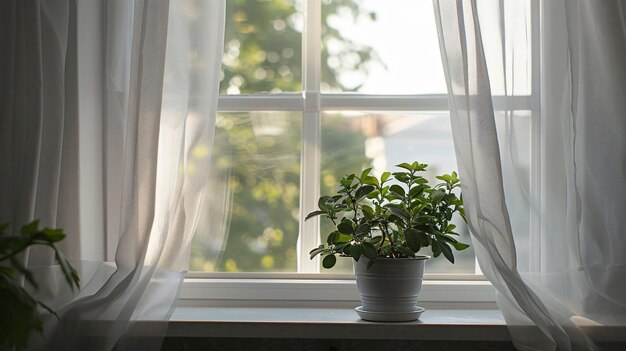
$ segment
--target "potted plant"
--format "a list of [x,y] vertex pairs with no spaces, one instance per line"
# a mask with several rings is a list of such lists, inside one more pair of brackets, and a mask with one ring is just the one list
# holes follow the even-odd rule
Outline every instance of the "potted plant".
[[39,221],[36,220],[26,225],[22,226],[19,235],[11,235],[7,232],[8,224],[0,224],[0,311],[0,331],[0,350],[18,350],[26,347],[32,331],[36,331],[43,335],[44,316],[47,312],[59,318],[53,310],[42,302],[36,299],[24,288],[20,276],[35,289],[39,288],[32,273],[23,263],[20,254],[33,245],[41,245],[50,247],[54,251],[55,258],[60,267],[66,282],[72,289],[79,288],[79,278],[77,272],[68,259],[55,245],[66,237],[62,229],[39,228]]
[[427,165],[414,162],[396,165],[403,170],[393,173],[385,172],[378,178],[370,174],[371,168],[364,169],[360,175],[348,174],[341,179],[335,195],[319,197],[318,205],[319,209],[307,215],[305,221],[318,215],[327,218],[334,224],[334,230],[328,234],[326,242],[310,252],[311,258],[321,254],[323,268],[333,268],[338,256],[352,257],[362,305],[355,309],[363,319],[378,321],[408,321],[418,319],[424,309],[416,305],[418,293],[421,287],[425,260],[431,257],[419,253],[422,248],[430,248],[433,257],[443,256],[454,264],[453,250],[465,250],[469,245],[458,241],[452,219],[456,213],[465,220],[462,200],[456,189],[461,185],[456,172],[437,176],[441,182],[431,187],[420,173],[426,171]]

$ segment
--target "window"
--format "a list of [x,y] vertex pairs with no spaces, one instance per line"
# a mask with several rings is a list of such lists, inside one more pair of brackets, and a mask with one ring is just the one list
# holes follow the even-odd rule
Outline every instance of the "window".
[[[324,239],[328,223],[300,220],[314,210],[319,196],[332,191],[341,175],[371,166],[379,174],[401,162],[416,160],[429,164],[431,182],[435,175],[456,170],[456,163],[449,122],[446,89],[431,1],[399,0],[380,1],[370,0],[228,0],[221,90],[212,159],[212,173],[207,184],[213,197],[205,205],[192,248],[190,270],[201,272],[249,272],[329,273],[320,266],[319,259],[309,260],[308,251]],[[491,76],[499,129],[503,137],[514,138],[525,146],[526,154],[511,157],[517,176],[528,184],[533,168],[530,163],[531,139],[537,137],[534,126],[538,113],[538,12],[535,0],[519,1],[511,11],[526,11],[526,22],[507,22],[505,28],[507,41],[506,48],[515,53],[505,57],[487,44],[500,38],[485,35],[486,53],[489,64],[504,66],[503,72],[521,76],[512,87],[503,83],[509,77]],[[455,254],[458,262],[453,266],[444,260],[428,260],[427,273],[475,275],[479,272],[472,249]],[[351,263],[347,259],[330,273],[351,273]],[[516,135],[507,135],[511,123],[517,124]],[[467,228],[463,227],[462,240],[469,242]],[[517,219],[531,223],[529,213]]]

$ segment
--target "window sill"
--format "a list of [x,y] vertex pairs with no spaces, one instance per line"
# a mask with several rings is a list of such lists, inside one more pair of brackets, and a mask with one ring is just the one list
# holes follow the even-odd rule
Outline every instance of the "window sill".
[[510,339],[504,319],[498,310],[447,310],[437,309],[427,310],[418,321],[399,323],[382,323],[362,321],[353,309],[313,308],[266,308],[206,307],[200,308],[178,307],[170,319],[167,337],[234,338],[273,338],[334,339],[340,337],[344,339],[427,340],[469,340],[492,341],[509,341]]
[[[403,323],[375,323],[361,320],[353,309],[360,304],[355,281],[351,279],[280,279],[276,278],[250,279],[187,278],[184,283],[179,303],[169,321],[167,336],[174,338],[233,338],[320,339],[343,339],[432,340],[510,342],[510,337],[504,318],[495,305],[495,289],[488,281],[424,280],[418,304],[428,309],[418,321]],[[578,318],[572,321],[580,326],[592,340],[601,343],[615,344],[621,350],[626,342],[626,326],[604,326],[583,318]]]
[[[385,323],[362,321],[353,309],[337,308],[285,308],[253,307],[249,308],[233,307],[177,307],[169,320],[166,337],[171,338],[215,338],[226,339],[230,338],[263,339],[312,339],[381,340],[464,341],[491,342],[510,342],[510,335],[504,319],[499,310],[487,309],[427,309],[417,321],[397,323]],[[604,326],[583,321],[574,320],[592,340],[606,346],[611,350],[623,350],[626,343],[626,326]],[[135,328],[149,327],[150,322],[138,322]]]

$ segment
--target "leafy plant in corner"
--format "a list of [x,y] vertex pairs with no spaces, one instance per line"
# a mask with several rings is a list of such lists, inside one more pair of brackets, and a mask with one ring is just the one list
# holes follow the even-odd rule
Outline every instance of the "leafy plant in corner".
[[427,165],[414,162],[396,165],[403,170],[395,173],[385,172],[378,178],[370,174],[371,168],[365,169],[360,175],[350,174],[342,178],[335,195],[320,197],[318,203],[319,209],[307,215],[306,220],[320,215],[331,220],[335,226],[335,230],[328,234],[326,243],[310,251],[311,259],[318,255],[323,255],[322,265],[326,268],[332,268],[336,262],[336,255],[353,257],[357,262],[362,256],[368,257],[370,266],[378,257],[399,258],[415,258],[422,248],[429,247],[434,257],[442,255],[454,264],[453,249],[464,250],[470,246],[455,239],[458,234],[454,231],[457,226],[452,223],[453,215],[457,213],[465,220],[462,198],[454,190],[461,185],[456,172],[437,176],[441,182],[431,187],[427,179],[419,174],[427,170]]
[[56,248],[55,244],[66,237],[62,229],[39,228],[39,221],[37,220],[21,227],[20,235],[10,235],[6,232],[8,224],[0,225],[0,307],[2,311],[0,315],[0,349],[24,348],[30,335],[33,330],[43,333],[43,315],[45,311],[59,318],[57,314],[49,307],[34,298],[20,285],[20,275],[37,290],[38,286],[32,274],[22,262],[19,254],[34,245],[43,245],[51,248],[68,284],[72,289],[79,286],[79,278],[76,271],[65,255]]

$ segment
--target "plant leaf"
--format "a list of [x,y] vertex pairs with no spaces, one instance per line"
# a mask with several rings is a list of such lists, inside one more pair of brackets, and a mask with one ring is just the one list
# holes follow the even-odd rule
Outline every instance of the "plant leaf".
[[353,244],[349,246],[350,256],[352,256],[355,261],[358,261],[361,256],[363,252],[361,245],[357,244]]
[[48,241],[52,243],[60,241],[64,239],[66,235],[64,234],[62,229],[56,229],[44,228],[42,231]]
[[324,268],[329,269],[333,267],[336,263],[336,259],[337,260],[335,255],[327,255],[329,256],[325,256],[322,262],[322,264]]
[[432,242],[431,248],[433,252],[433,257],[437,257],[441,255],[441,250],[440,246],[441,245],[435,244],[439,242],[434,240]]
[[51,246],[55,252],[55,256],[57,261],[60,265],[66,279],[71,288],[74,289],[74,285],[76,288],[80,288],[79,280],[77,272],[71,264],[68,258],[54,246]]
[[379,186],[379,182],[377,178],[376,177],[368,176],[367,176],[362,179],[362,181],[363,183],[369,185],[375,186]]
[[355,230],[355,234],[357,235],[366,234],[370,232],[371,228],[371,224],[367,223],[361,223]]
[[0,349],[5,350],[12,350],[14,346],[17,349],[25,348],[32,330],[42,332],[43,322],[37,310],[37,303],[25,290],[20,287],[13,281],[4,281],[0,280],[0,301],[2,301],[2,315],[0,318],[0,327],[2,331],[0,334]]
[[395,215],[402,218],[406,219],[410,219],[410,214],[406,211],[403,209],[393,206],[389,206],[385,207],[387,208]]
[[436,203],[436,202],[440,202],[444,197],[446,192],[438,190],[436,191],[434,191],[431,195],[431,200]]
[[380,194],[381,193],[377,190],[373,191],[368,194],[367,193],[367,198],[370,199],[376,199]]
[[407,163],[401,163],[395,166],[397,166],[397,167],[405,169],[409,171],[413,170],[412,169],[411,165]]
[[368,242],[363,242],[362,244],[363,252],[364,256],[371,260],[375,260],[378,256],[378,253],[376,247],[372,244]]
[[365,177],[369,175],[369,174],[372,169],[372,167],[368,167],[370,168],[367,168],[362,171],[360,179],[363,180]]
[[[338,231],[334,231],[330,233],[327,238],[327,244],[330,245],[331,245],[337,242],[339,238],[340,234]],[[340,225],[343,224],[342,222]]]
[[353,228],[351,223],[347,221],[343,221],[337,225],[337,228],[340,233],[346,234],[350,235],[354,233],[354,228]]
[[34,220],[34,221],[26,225],[22,226],[20,233],[25,236],[35,234],[38,230],[39,224],[39,220]]
[[318,201],[318,206],[321,211],[329,209],[329,207],[328,202],[332,200],[331,197],[327,196],[321,196]]
[[322,253],[327,250],[324,246],[325,245],[320,245],[318,248],[314,249],[309,252],[310,256],[310,259],[312,259],[316,256]]
[[470,246],[471,245],[459,242],[458,242],[456,243],[452,243],[452,245],[456,250],[461,251],[466,249],[470,247]]
[[381,183],[382,183],[386,182],[389,178],[391,174],[390,172],[384,172],[381,176]]
[[370,206],[366,205],[362,205],[361,208],[362,211],[365,218],[369,220],[370,219],[374,216],[374,211]]
[[406,196],[405,195],[405,190],[400,186],[396,184],[392,185],[391,184],[390,191],[402,197]]
[[420,234],[417,230],[410,228],[411,229],[407,229],[404,233],[407,245],[411,250],[415,252],[419,250],[421,248],[420,241]]
[[415,186],[410,189],[409,193],[409,197],[412,198],[413,198],[422,194],[422,193],[425,188],[425,186],[421,185],[417,186]]
[[369,242],[374,245],[375,245],[381,242],[383,238],[382,235],[377,236],[371,237],[371,238]]
[[452,263],[454,263],[454,257],[451,249],[449,245],[448,247],[448,244],[442,241],[437,241],[439,248],[440,246],[441,251],[446,258]]
[[316,216],[321,215],[326,213],[326,212],[318,210],[310,213],[306,216],[305,221]]
[[396,172],[392,173],[396,180],[397,180],[401,182],[406,183],[410,180],[410,176],[409,173],[403,172]]
[[371,185],[365,185],[356,190],[355,196],[357,200],[360,199],[370,193],[376,189],[375,186]]
[[399,252],[410,257],[415,257],[415,253],[410,249],[407,247],[400,245],[399,245],[394,248]]

